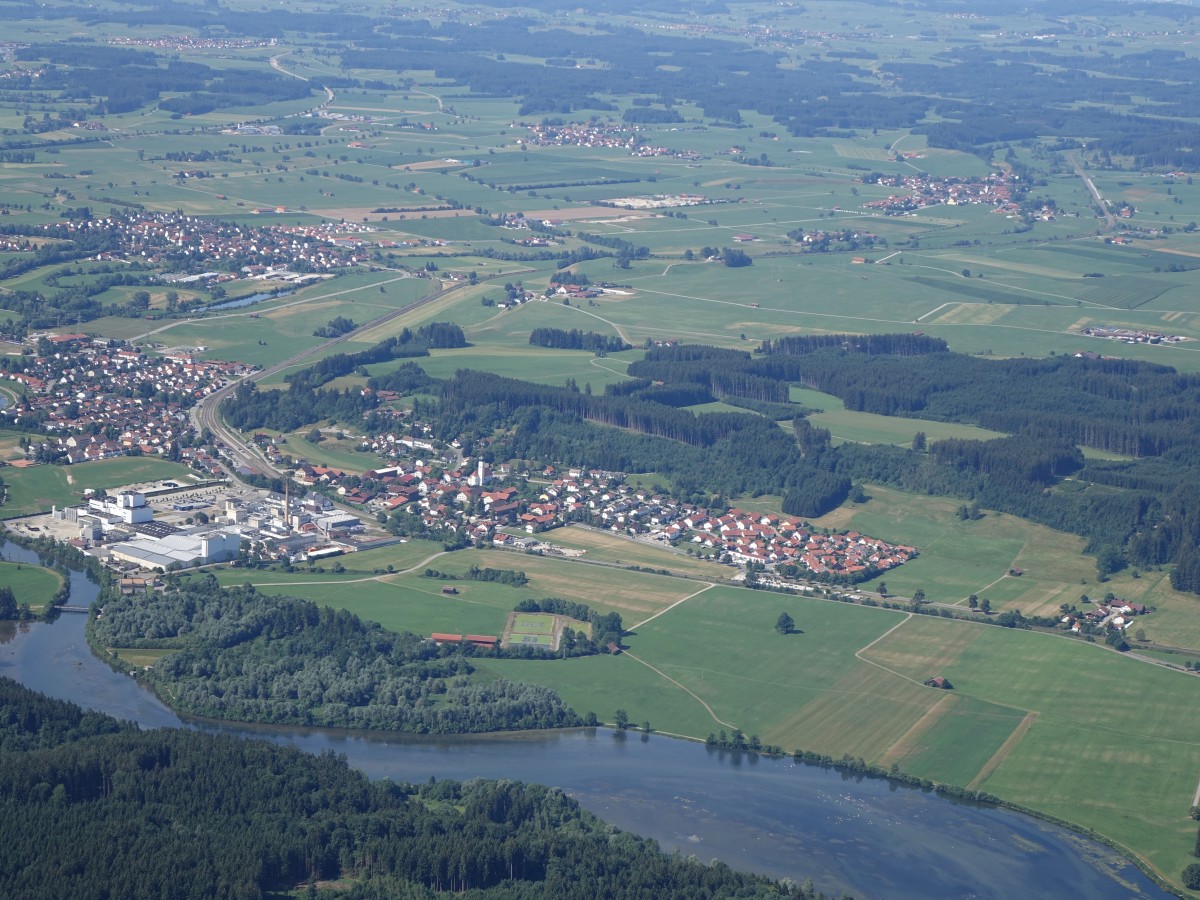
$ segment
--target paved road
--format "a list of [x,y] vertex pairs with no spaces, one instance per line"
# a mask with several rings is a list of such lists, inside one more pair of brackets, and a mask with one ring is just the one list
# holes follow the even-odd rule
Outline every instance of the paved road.
[[223,421],[219,409],[221,402],[236,390],[237,386],[245,381],[258,382],[319,354],[323,354],[331,347],[353,339],[371,329],[415,310],[462,286],[456,285],[431,292],[410,305],[389,312],[341,336],[302,351],[269,367],[222,388],[204,398],[193,407],[191,413],[193,422],[198,430],[208,429],[214,437],[224,443],[229,461],[234,466],[242,465],[271,477],[285,477],[284,472],[275,468],[257,449],[246,445],[238,432]]
[[1112,214],[1102,196],[1091,178],[1086,172],[1080,159],[1075,152],[1066,154],[1075,172],[1083,181],[1093,199],[1094,203],[1105,222],[1105,231],[1110,231],[1116,228],[1116,217]]

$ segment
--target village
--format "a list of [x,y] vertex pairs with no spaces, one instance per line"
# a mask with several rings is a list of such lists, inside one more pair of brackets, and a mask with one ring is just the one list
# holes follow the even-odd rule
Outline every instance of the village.
[[519,123],[532,132],[533,138],[527,143],[537,146],[576,146],[590,148],[604,148],[627,149],[631,155],[639,157],[667,157],[692,162],[704,159],[699,153],[689,150],[676,150],[660,146],[652,146],[644,142],[636,126],[589,123],[554,123]]
[[1014,190],[1012,183],[1017,177],[1002,169],[983,178],[936,178],[924,172],[892,175],[875,172],[862,176],[861,183],[902,189],[903,193],[892,194],[885,198],[864,203],[864,208],[881,211],[886,215],[904,215],[930,206],[943,205],[984,204],[1015,212],[1018,206],[1013,202]]
[[61,334],[36,338],[37,356],[5,357],[6,369],[0,370],[0,377],[24,386],[20,400],[0,411],[0,422],[25,430],[34,427],[50,436],[33,433],[27,441],[26,454],[30,461],[73,463],[130,455],[152,455],[178,460],[190,455],[191,426],[187,411],[200,399],[254,369],[241,363],[200,360],[185,352],[152,357],[121,341],[94,338],[81,334]]
[[91,219],[73,220],[40,226],[45,232],[77,239],[85,235],[101,235],[108,245],[93,258],[99,261],[135,262],[168,268],[179,274],[198,272],[215,264],[226,271],[212,276],[229,279],[244,266],[286,266],[298,272],[323,272],[366,263],[370,260],[365,233],[372,229],[361,224],[323,223],[313,225],[252,227],[209,220],[177,213],[140,212]]

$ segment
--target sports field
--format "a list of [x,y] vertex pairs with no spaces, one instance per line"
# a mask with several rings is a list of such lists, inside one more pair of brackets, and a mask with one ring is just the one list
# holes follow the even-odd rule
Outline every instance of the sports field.
[[505,625],[502,641],[503,646],[510,647],[535,646],[548,650],[557,650],[561,628],[556,621],[559,617],[549,614],[511,613]]

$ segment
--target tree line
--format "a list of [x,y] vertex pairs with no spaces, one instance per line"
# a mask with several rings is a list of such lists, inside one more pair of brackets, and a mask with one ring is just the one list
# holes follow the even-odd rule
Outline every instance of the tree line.
[[559,349],[583,350],[599,355],[619,352],[631,349],[631,345],[623,341],[620,337],[575,329],[568,330],[548,327],[539,327],[532,331],[529,338],[529,343],[534,346]]

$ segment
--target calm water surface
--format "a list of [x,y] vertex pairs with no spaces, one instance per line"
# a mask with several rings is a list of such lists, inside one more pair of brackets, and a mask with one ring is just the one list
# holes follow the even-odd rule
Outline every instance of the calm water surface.
[[[1114,851],[1071,832],[1013,812],[961,803],[878,779],[856,779],[789,761],[713,751],[697,744],[599,729],[501,736],[435,739],[189,722],[191,727],[271,740],[313,752],[335,750],[372,777],[415,782],[437,779],[506,778],[560,786],[588,809],[617,826],[657,840],[665,849],[797,881],[808,879],[827,893],[847,892],[861,898],[1169,898]],[[130,677],[115,673],[92,655],[84,637],[85,616],[67,613],[52,625],[11,626],[0,634],[0,675],[11,676],[33,689],[151,727],[181,726],[184,722]],[[96,588],[80,576],[73,584],[72,603],[90,603]],[[0,557],[34,562],[33,556],[10,545],[0,548]]]

